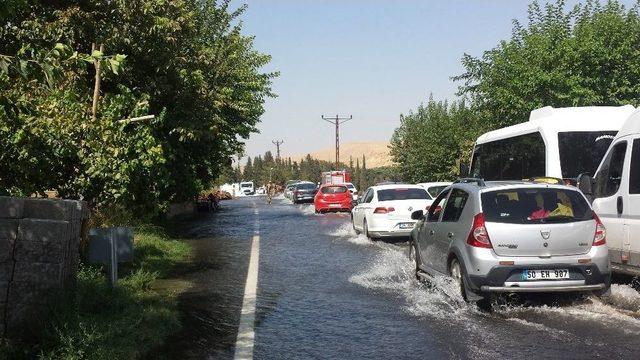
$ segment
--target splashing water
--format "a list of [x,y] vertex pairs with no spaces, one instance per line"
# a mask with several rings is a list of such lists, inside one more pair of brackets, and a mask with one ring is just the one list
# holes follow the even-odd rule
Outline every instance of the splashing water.
[[298,209],[304,214],[302,215],[320,215],[315,213],[315,207],[312,205],[297,205]]
[[344,223],[339,226],[339,227],[328,232],[327,235],[335,237],[356,237],[357,235],[354,230],[352,225],[351,222],[347,222],[349,223]]
[[[429,286],[416,280],[414,267],[407,257],[406,249],[386,244],[379,244],[382,250],[368,267],[361,272],[350,277],[349,281],[369,289],[377,290],[395,293],[405,299],[405,310],[413,315],[435,317],[444,319],[461,312],[469,311],[470,307],[465,304],[455,285],[446,277],[433,278]],[[371,241],[364,239],[371,245]]]

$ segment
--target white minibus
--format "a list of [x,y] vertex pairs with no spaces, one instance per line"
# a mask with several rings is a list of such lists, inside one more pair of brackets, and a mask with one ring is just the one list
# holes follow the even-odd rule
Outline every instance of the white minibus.
[[519,124],[488,132],[480,136],[475,144],[471,162],[470,176],[487,180],[518,180],[545,176],[565,179],[574,184],[578,176],[585,173],[593,175],[611,142],[626,120],[636,109],[630,105],[616,107],[578,107],[562,108],[544,107],[531,112],[529,121]]

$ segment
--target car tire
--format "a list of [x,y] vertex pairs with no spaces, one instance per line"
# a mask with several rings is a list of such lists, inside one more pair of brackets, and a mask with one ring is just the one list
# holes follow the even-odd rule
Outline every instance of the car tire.
[[366,217],[363,221],[363,234],[364,234],[366,238],[370,239],[371,241],[375,241],[376,239],[369,234],[368,225],[366,219]]
[[356,229],[353,213],[351,213],[351,220],[353,229],[357,236],[358,235],[360,234],[360,231]]
[[419,260],[418,254],[417,247],[414,241],[411,241],[411,243],[409,247],[409,257],[410,261],[414,261],[415,265],[415,276],[418,281],[422,280],[421,276],[418,274],[420,273]]
[[462,267],[458,259],[455,257],[450,261],[449,268],[449,274],[457,284],[459,288],[460,293],[465,302],[469,302],[468,295],[467,297],[465,282]]

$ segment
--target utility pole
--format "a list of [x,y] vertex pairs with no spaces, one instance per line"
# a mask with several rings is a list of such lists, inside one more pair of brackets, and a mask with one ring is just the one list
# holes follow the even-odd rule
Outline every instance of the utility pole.
[[281,145],[285,142],[282,140],[274,140],[271,142],[275,145],[276,145],[277,150],[277,154],[276,159],[280,159],[280,145]]
[[334,125],[335,127],[335,154],[336,170],[339,165],[340,158],[339,153],[339,126],[344,123],[352,119],[352,114],[348,117],[341,117],[337,115],[334,117],[326,117],[322,114],[321,118],[326,121]]

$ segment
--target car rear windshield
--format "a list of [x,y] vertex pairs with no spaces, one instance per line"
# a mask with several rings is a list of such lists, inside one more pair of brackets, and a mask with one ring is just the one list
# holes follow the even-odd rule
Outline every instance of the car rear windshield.
[[316,185],[314,184],[300,184],[296,186],[297,189],[304,190],[312,190],[316,188]]
[[481,196],[483,213],[486,222],[513,223],[523,224],[536,223],[553,223],[583,221],[593,219],[592,211],[588,203],[578,191],[566,189],[550,188],[523,188],[521,189],[509,189],[485,192]]
[[437,197],[444,188],[446,188],[446,185],[443,185],[439,186],[432,186],[427,189],[427,190],[429,194],[433,198]]
[[335,194],[344,193],[348,191],[346,187],[344,186],[326,186],[321,189],[321,192],[324,194]]
[[378,201],[407,200],[412,199],[431,199],[427,191],[421,188],[395,188],[393,189],[377,190]]
[[253,186],[252,184],[241,184],[241,187],[245,188],[249,188]]

